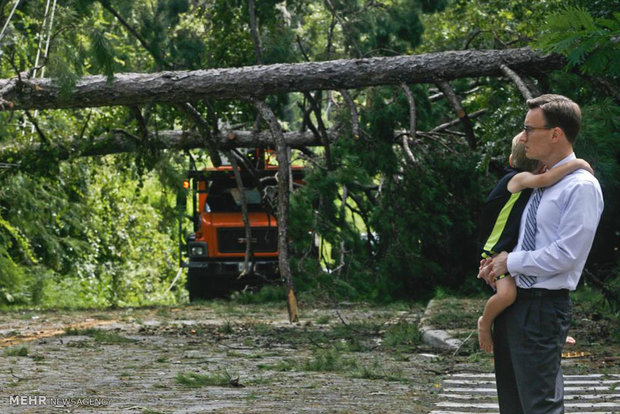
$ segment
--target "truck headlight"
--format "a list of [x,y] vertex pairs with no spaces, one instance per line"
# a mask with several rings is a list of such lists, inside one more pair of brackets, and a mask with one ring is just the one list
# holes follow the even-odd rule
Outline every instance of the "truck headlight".
[[190,258],[204,258],[208,257],[208,247],[206,242],[189,242],[188,245],[188,253]]

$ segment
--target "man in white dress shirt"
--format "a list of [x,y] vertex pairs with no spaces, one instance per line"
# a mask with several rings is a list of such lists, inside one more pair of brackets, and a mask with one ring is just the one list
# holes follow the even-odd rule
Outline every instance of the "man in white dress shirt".
[[[532,194],[522,216],[518,244],[512,253],[503,252],[481,263],[479,276],[492,285],[495,276],[510,273],[517,285],[517,301],[495,320],[493,331],[496,379],[501,414],[549,414],[564,413],[563,380],[561,366],[561,353],[572,317],[572,305],[568,292],[576,289],[593,241],[603,208],[603,196],[597,179],[586,170],[580,169],[570,174],[554,185]],[[550,169],[576,158],[573,147],[581,122],[580,106],[562,95],[543,95],[527,101],[529,109],[525,118],[524,132],[521,136],[528,158],[540,160]]]

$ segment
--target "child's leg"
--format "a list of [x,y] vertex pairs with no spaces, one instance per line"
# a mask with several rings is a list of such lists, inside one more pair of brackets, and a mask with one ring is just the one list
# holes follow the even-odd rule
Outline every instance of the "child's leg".
[[494,320],[498,315],[515,301],[516,297],[516,285],[513,277],[508,275],[496,281],[496,287],[497,291],[487,302],[483,314],[478,321],[478,333],[480,348],[487,352],[493,352],[493,343],[491,333],[491,326]]

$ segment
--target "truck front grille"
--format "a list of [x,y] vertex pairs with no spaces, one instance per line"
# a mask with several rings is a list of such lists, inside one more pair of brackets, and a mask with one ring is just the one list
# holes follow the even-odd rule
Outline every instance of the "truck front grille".
[[[217,231],[219,250],[222,253],[244,253],[246,248],[246,241],[245,228],[241,227],[239,228],[219,228]],[[256,253],[273,252],[277,252],[278,248],[277,236],[278,238],[277,227],[266,227],[262,228],[252,228],[251,232],[252,244],[252,251]]]

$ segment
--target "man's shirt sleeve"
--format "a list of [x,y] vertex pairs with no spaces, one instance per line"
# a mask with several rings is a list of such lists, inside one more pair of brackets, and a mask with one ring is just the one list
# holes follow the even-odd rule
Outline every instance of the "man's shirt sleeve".
[[559,224],[556,230],[556,237],[549,244],[532,251],[518,251],[510,253],[507,260],[507,267],[510,274],[519,274],[535,276],[554,276],[571,270],[575,270],[575,266],[584,265],[590,250],[603,208],[603,201],[599,187],[590,181],[582,181],[573,185],[566,195],[566,201],[561,207]]

